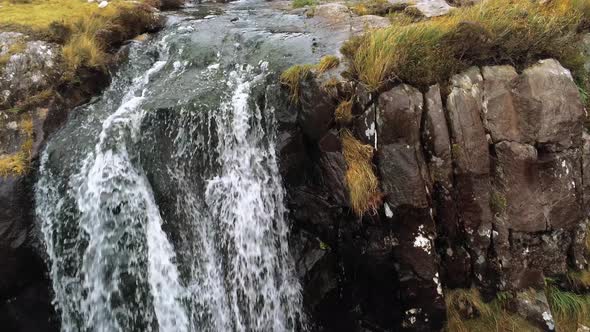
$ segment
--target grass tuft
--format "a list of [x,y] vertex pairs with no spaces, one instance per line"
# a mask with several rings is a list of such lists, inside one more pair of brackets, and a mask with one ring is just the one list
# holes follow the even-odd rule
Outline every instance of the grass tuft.
[[469,289],[455,289],[445,291],[445,297],[447,312],[447,325],[444,331],[451,332],[494,331],[512,331],[516,332],[533,331],[541,331],[522,318],[505,310],[506,304],[513,296],[508,293],[498,293],[495,299],[488,303],[484,302],[478,290],[474,288]]
[[566,291],[560,289],[551,283],[546,286],[546,292],[553,316],[556,321],[557,330],[565,332],[568,331],[576,331],[579,324],[587,326],[590,326],[590,295],[584,295]]
[[351,11],[357,15],[361,16],[364,15],[372,15],[385,16],[391,13],[401,11],[407,7],[407,4],[403,3],[397,4],[392,4],[385,0],[367,0],[360,2],[356,3],[350,6]]
[[342,125],[346,125],[350,123],[352,120],[352,108],[353,104],[351,100],[347,100],[349,101],[342,101],[338,106],[335,111],[335,118],[336,122]]
[[381,194],[379,190],[379,182],[374,172],[372,160],[374,151],[372,146],[363,144],[355,138],[349,130],[343,129],[340,134],[342,139],[343,151],[347,166],[346,179],[352,208],[355,213],[360,216],[369,211],[375,212],[381,203]]
[[496,191],[492,191],[490,196],[490,207],[493,212],[499,214],[501,214],[505,212],[507,208],[507,200],[505,196],[505,195],[500,192]]
[[316,66],[316,70],[320,73],[323,73],[329,70],[337,67],[340,63],[339,57],[331,55],[327,55],[327,56],[322,57],[319,62]]
[[576,41],[576,31],[588,18],[589,13],[587,1],[575,0],[556,0],[541,4],[527,0],[496,0],[494,1],[483,1],[475,6],[458,8],[448,15],[410,24],[395,24],[387,28],[372,31],[359,38],[354,38],[343,46],[342,52],[349,60],[351,73],[373,90],[377,90],[391,81],[401,81],[421,87],[445,81],[454,74],[472,65],[505,63],[517,65],[526,65],[544,57],[555,57],[578,76],[584,76]]
[[289,68],[282,73],[280,77],[280,83],[288,87],[290,91],[290,95],[293,102],[297,102],[299,95],[300,82],[310,76],[311,72],[314,67],[313,65],[306,64],[304,65],[295,65]]
[[0,177],[17,176],[27,173],[29,169],[29,164],[33,146],[33,123],[30,116],[25,115],[20,124],[20,130],[25,139],[18,152],[8,155],[4,155],[0,156]]
[[[288,87],[290,91],[291,99],[294,103],[298,101],[300,84],[302,80],[309,78],[313,71],[319,74],[323,73],[329,70],[337,67],[340,63],[340,61],[338,57],[332,55],[328,55],[321,58],[318,64],[314,65],[309,64],[295,65],[289,68],[282,73],[279,79],[280,83]],[[326,89],[337,86],[338,82],[335,78],[327,80],[327,85],[322,87]]]
[[312,6],[316,4],[316,1],[314,0],[295,0],[292,2],[292,6],[294,9],[301,8],[307,6]]

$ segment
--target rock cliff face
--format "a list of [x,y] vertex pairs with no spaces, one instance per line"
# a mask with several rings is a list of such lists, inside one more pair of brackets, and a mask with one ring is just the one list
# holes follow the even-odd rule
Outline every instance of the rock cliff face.
[[[405,330],[420,331],[439,330],[446,319],[443,288],[479,287],[485,295],[507,290],[519,293],[531,288],[539,291],[538,307],[526,306],[515,311],[543,330],[551,329],[550,311],[543,293],[545,277],[563,276],[567,271],[587,268],[584,243],[588,227],[590,143],[583,127],[585,112],[570,72],[553,59],[543,60],[519,73],[511,66],[475,67],[453,77],[445,87],[433,86],[423,92],[402,83],[380,94],[369,94],[350,83],[342,83],[331,94],[321,90],[323,74],[302,82],[301,102],[296,105],[284,104],[279,119],[281,127],[279,148],[291,215],[296,229],[293,239],[297,252],[298,269],[305,282],[304,288],[307,307],[319,330],[357,331]],[[353,97],[355,116],[353,128],[358,139],[377,148],[374,162],[384,201],[378,210],[360,217],[351,211],[346,184],[346,166],[336,123],[329,120],[339,101]]]

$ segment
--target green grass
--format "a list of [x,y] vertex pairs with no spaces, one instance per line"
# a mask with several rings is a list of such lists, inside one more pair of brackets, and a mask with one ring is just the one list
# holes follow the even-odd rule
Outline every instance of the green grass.
[[495,213],[499,213],[500,214],[505,212],[507,207],[507,200],[505,196],[505,195],[500,192],[496,191],[492,191],[491,193],[490,202],[490,206],[491,210]]
[[454,74],[472,65],[507,63],[522,66],[529,64],[541,58],[552,57],[556,58],[573,71],[576,77],[586,77],[577,46],[577,30],[588,18],[589,11],[587,1],[571,0],[555,0],[543,5],[527,0],[495,0],[482,2],[474,6],[458,8],[446,16],[409,24],[395,24],[388,28],[372,31],[361,37],[352,39],[344,45],[341,51],[348,59],[351,74],[373,90],[378,90],[393,81],[401,81],[421,87],[440,82],[444,82]]
[[571,292],[562,290],[552,284],[550,282],[546,288],[546,292],[553,316],[556,321],[556,327],[559,332],[577,331],[579,324],[590,326],[590,294],[578,294]]
[[316,1],[312,0],[294,0],[292,3],[292,7],[296,9],[299,8],[301,8],[307,6],[312,6],[316,4]]

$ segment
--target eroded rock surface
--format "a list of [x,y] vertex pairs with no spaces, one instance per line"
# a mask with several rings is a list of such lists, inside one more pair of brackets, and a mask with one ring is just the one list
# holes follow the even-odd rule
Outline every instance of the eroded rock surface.
[[4,57],[5,61],[0,67],[0,106],[7,107],[13,105],[15,101],[22,100],[24,96],[31,96],[41,91],[41,90],[50,88],[59,72],[59,53],[56,45],[42,41],[35,40],[31,41],[25,35],[15,32],[0,32],[0,57]]

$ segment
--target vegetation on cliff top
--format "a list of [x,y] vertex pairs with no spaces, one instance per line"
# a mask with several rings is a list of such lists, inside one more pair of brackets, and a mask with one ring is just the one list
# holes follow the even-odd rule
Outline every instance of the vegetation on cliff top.
[[[511,311],[511,303],[514,299],[514,294],[507,292],[501,292],[497,294],[495,299],[489,302],[485,302],[476,288],[468,289],[445,290],[445,296],[448,318],[446,331],[453,332],[488,331],[542,331]],[[549,281],[545,291],[554,321],[558,332],[577,331],[580,325],[590,326],[590,296],[562,290]],[[532,302],[536,301],[536,291],[531,289],[523,292],[519,295],[522,299]]]
[[99,8],[97,4],[84,1],[58,0],[47,0],[15,1],[0,0],[2,11],[0,18],[0,31],[18,31],[39,39],[52,41],[62,45],[63,58],[66,69],[70,74],[82,66],[104,71],[111,58],[109,54],[109,47],[114,43],[118,43],[124,41],[119,39],[130,38],[139,33],[144,29],[155,24],[156,18],[148,6],[119,0],[113,0],[104,8]]
[[[111,0],[106,7],[100,9],[97,2],[90,3],[80,0],[0,0],[0,31],[12,31],[21,32],[33,39],[45,40],[61,45],[61,56],[59,62],[61,74],[60,80],[53,82],[53,86],[29,96],[24,96],[14,104],[7,107],[19,111],[25,111],[44,104],[63,85],[76,86],[77,77],[83,68],[93,71],[106,72],[108,64],[113,60],[112,51],[122,42],[139,34],[157,27],[159,20],[152,7],[169,7],[182,4],[181,0],[146,0],[136,3],[120,0]],[[24,138],[18,151],[9,155],[0,156],[0,177],[27,173],[33,142],[33,132],[27,115],[23,115],[27,120],[22,121],[20,127]],[[14,54],[21,53],[24,49],[26,40],[13,45],[0,59],[0,71]]]
[[282,73],[279,80],[281,84],[289,88],[292,101],[297,102],[299,97],[300,89],[300,82],[310,77],[313,71],[320,74],[336,67],[340,64],[339,58],[335,56],[329,55],[320,59],[318,63],[314,65],[309,64],[297,65],[292,66]]
[[574,72],[578,79],[587,79],[580,59],[577,38],[577,30],[587,23],[590,16],[590,6],[586,0],[556,0],[541,4],[527,0],[496,0],[483,2],[471,7],[462,7],[452,11],[449,15],[408,24],[394,24],[390,27],[372,31],[362,36],[351,39],[342,47],[342,53],[347,57],[352,75],[373,90],[378,90],[389,82],[401,81],[418,86],[424,86],[445,81],[452,75],[472,65],[506,63],[519,66],[524,66],[541,58],[552,57],[557,59]]
[[316,1],[314,0],[294,0],[292,4],[292,7],[296,9],[298,8],[302,8],[306,6],[312,6],[316,4]]

